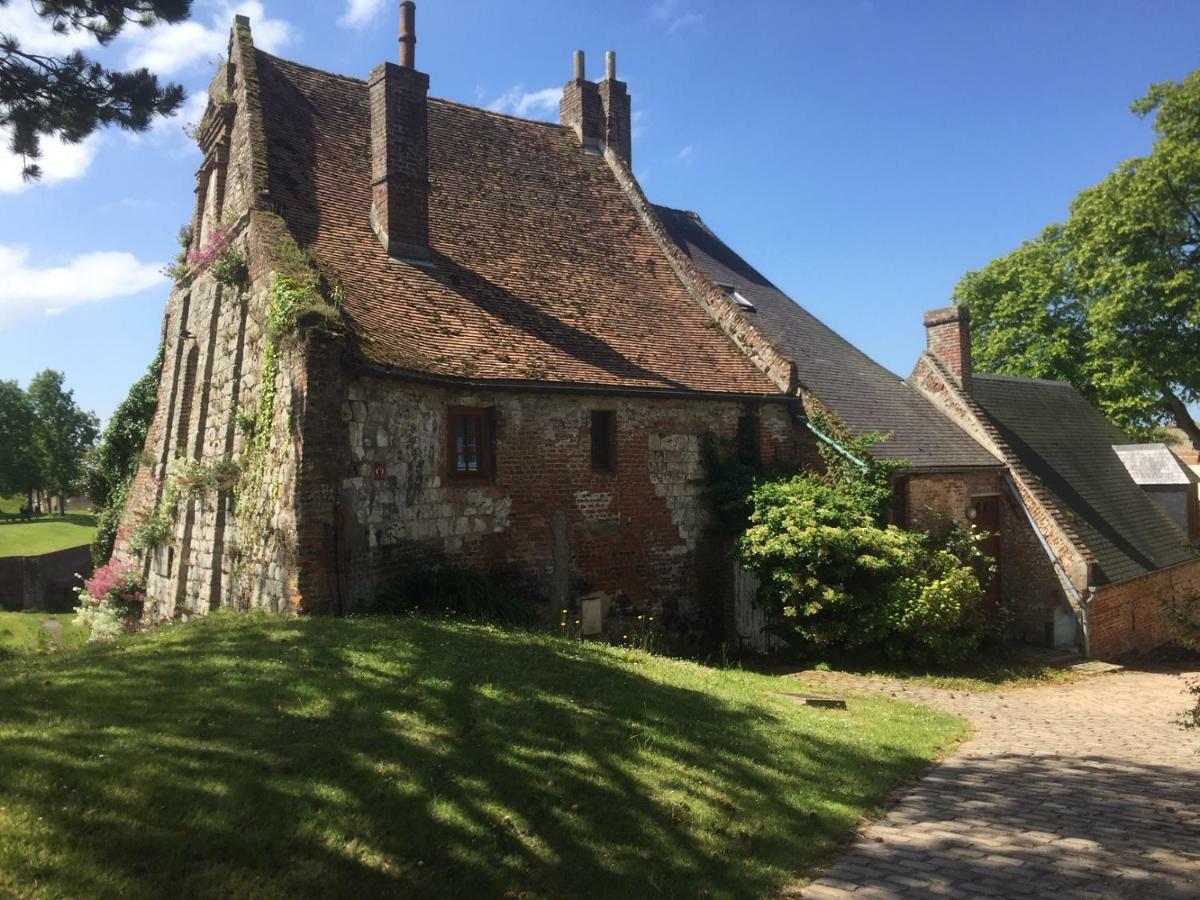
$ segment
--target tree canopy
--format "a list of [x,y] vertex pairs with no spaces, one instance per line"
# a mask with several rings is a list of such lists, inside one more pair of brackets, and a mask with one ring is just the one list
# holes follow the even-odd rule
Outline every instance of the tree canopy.
[[[0,125],[11,129],[10,150],[23,158],[25,178],[39,178],[40,138],[54,135],[72,144],[83,140],[101,126],[114,125],[133,131],[145,131],[156,116],[172,115],[185,100],[182,86],[162,83],[146,67],[129,71],[113,71],[76,51],[59,57],[25,50],[17,35],[0,33]],[[89,32],[101,46],[107,44],[129,24],[145,27],[184,20],[190,12],[191,0],[30,0],[32,8],[44,21],[47,29],[57,33]],[[0,0],[1,7],[15,0]]]
[[76,489],[80,484],[85,454],[94,443],[99,428],[96,416],[79,408],[74,399],[73,391],[65,389],[63,373],[46,369],[32,378],[27,392],[36,418],[35,447],[41,470],[43,487],[62,498]]
[[37,454],[34,443],[36,421],[31,401],[16,381],[0,381],[0,468],[0,495],[29,492],[40,485],[40,473]]
[[1197,70],[1182,81],[1157,84],[1131,108],[1137,116],[1154,116],[1155,143],[1150,155],[1128,160],[1100,183],[1081,192],[1071,204],[1068,219],[978,271],[967,273],[954,290],[954,300],[972,310],[974,360],[979,371],[1071,381],[1119,427],[1146,438],[1166,424],[1177,425],[1199,449],[1200,432],[1187,407],[1200,399],[1200,153],[1200,74]]

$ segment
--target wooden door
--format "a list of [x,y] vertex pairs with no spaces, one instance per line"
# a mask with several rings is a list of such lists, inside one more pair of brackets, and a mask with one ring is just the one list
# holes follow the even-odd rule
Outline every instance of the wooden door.
[[986,583],[984,602],[984,611],[989,615],[995,614],[1000,607],[1001,591],[1001,578],[1000,497],[997,495],[972,498],[972,523],[978,531],[986,532],[986,538],[978,544],[979,550],[993,561],[991,571],[983,571],[979,573],[980,579]]

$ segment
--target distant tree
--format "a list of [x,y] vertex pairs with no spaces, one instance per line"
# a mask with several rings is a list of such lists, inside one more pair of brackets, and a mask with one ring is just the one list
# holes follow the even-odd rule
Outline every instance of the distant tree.
[[92,558],[98,567],[111,557],[117,530],[126,503],[129,487],[143,453],[146,435],[157,405],[157,390],[162,368],[163,352],[161,348],[145,374],[133,384],[127,396],[116,409],[106,425],[100,443],[89,456],[85,480],[87,493],[98,515],[98,529],[92,544]]
[[[46,55],[25,50],[16,35],[0,33],[0,126],[11,127],[10,151],[22,157],[26,179],[39,178],[40,141],[43,136],[57,136],[70,143],[80,142],[101,126],[114,125],[133,131],[145,131],[156,116],[172,115],[184,101],[184,91],[178,84],[160,84],[156,76],[144,68],[131,71],[112,71],[76,51],[63,56]],[[147,28],[161,22],[172,23],[187,18],[192,0],[0,0],[0,7],[15,2],[29,2],[34,12],[44,20],[46,29],[57,33],[88,32],[102,45],[107,44],[129,24]]]
[[0,463],[0,496],[23,492],[32,506],[33,490],[40,486],[40,471],[38,453],[35,443],[35,416],[30,398],[16,381],[0,381]]
[[96,440],[98,421],[94,414],[81,410],[74,400],[73,391],[64,389],[64,378],[61,372],[46,370],[33,377],[27,392],[36,418],[34,434],[42,471],[44,487],[60,500],[60,513],[65,512],[65,498],[80,485],[85,456]]
[[1200,430],[1187,408],[1200,398],[1200,148],[1200,70],[1178,83],[1155,84],[1132,108],[1138,116],[1154,115],[1155,142],[1151,155],[1122,163],[1105,181],[1081,192],[1072,203],[1068,220],[979,271],[966,274],[954,291],[954,300],[972,309],[973,351],[980,371],[1068,380],[1098,405],[1113,422],[1134,434],[1148,436],[1169,423],[1181,428],[1200,450]]

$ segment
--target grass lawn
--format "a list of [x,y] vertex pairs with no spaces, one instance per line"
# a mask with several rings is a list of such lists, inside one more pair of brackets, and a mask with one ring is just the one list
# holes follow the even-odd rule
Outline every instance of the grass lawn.
[[876,664],[857,665],[841,663],[827,666],[832,669],[856,674],[911,682],[932,687],[961,691],[984,692],[1049,683],[1064,683],[1077,680],[1079,676],[1070,670],[1034,660],[1005,657],[991,658],[983,657],[959,668],[938,672],[931,672],[899,668],[881,668]]
[[501,897],[762,897],[822,861],[887,794],[966,733],[965,722],[932,710],[875,698],[852,701],[849,712],[806,708],[774,692],[798,690],[796,680],[716,669],[546,635],[419,619],[288,619],[223,614],[74,654],[0,663],[0,897]]
[[96,529],[96,517],[90,513],[74,513],[69,511],[65,517],[46,515],[29,522],[10,521],[0,515],[0,557],[11,556],[33,556],[78,546],[90,544]]
[[[36,612],[0,612],[0,660],[13,656],[35,653],[47,653],[78,648],[86,642],[87,636],[86,630],[73,625],[73,613],[55,614]],[[57,641],[45,625],[47,621],[58,622],[58,636]]]

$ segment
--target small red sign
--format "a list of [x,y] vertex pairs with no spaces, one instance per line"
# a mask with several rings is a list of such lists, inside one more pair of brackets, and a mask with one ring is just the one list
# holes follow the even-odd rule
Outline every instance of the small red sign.
[[375,461],[374,466],[374,476],[376,480],[382,480],[386,478],[387,474],[387,469],[385,461]]

